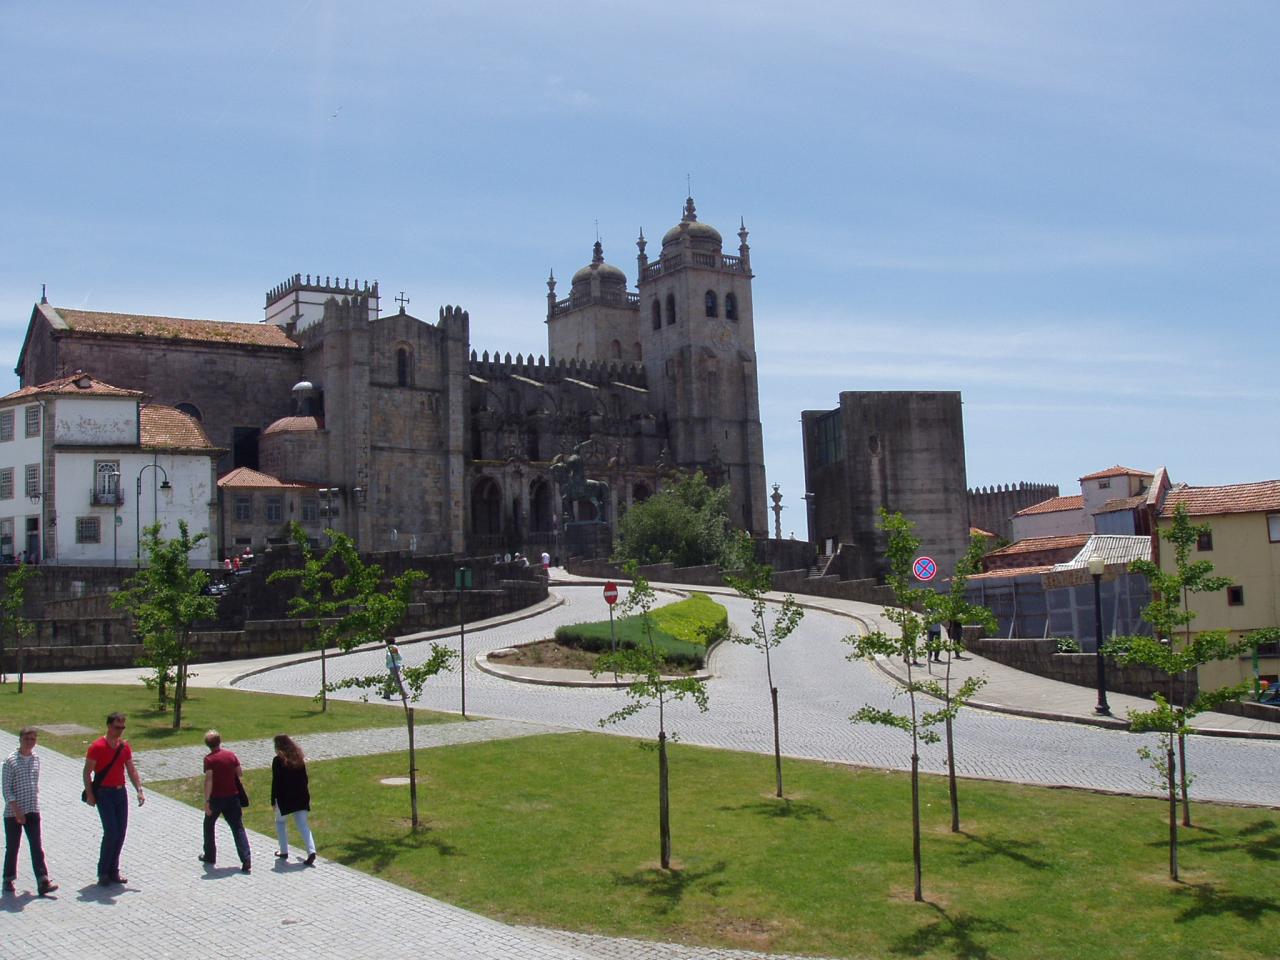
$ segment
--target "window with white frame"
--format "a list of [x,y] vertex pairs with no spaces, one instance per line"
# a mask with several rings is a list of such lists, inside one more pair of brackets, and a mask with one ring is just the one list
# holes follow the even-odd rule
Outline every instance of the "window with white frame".
[[119,503],[120,479],[119,461],[94,461],[94,502],[108,504]]
[[25,468],[25,495],[32,498],[40,496],[40,469],[39,464],[27,464]]
[[319,502],[317,498],[311,497],[305,497],[302,501],[301,511],[303,523],[316,523],[319,519]]
[[100,518],[96,516],[76,517],[76,543],[81,544],[96,544],[101,542],[101,527]]
[[27,437],[36,437],[40,436],[41,426],[41,407],[37,404],[30,405],[25,408],[25,424]]
[[1273,543],[1280,543],[1280,512],[1267,515],[1268,535],[1269,541]]
[[13,409],[0,411],[0,442],[7,442],[14,440],[14,432],[15,414]]
[[11,559],[15,555],[14,538],[14,518],[0,519],[0,556]]
[[239,522],[251,522],[253,517],[252,500],[251,495],[236,495],[234,499],[234,519]]
[[0,469],[0,500],[14,499],[14,467]]
[[265,517],[267,522],[272,523],[278,523],[283,521],[283,497],[278,495],[270,495],[265,498]]

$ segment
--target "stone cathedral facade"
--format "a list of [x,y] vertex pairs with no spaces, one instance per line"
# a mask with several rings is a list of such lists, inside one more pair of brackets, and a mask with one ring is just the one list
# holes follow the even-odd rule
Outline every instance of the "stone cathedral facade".
[[[61,309],[43,300],[34,307],[16,369],[22,386],[34,386],[79,371],[195,416],[221,453],[219,475],[235,474],[235,491],[223,490],[218,536],[223,552],[281,538],[288,521],[298,520],[315,533],[328,526],[353,535],[363,550],[412,549],[420,553],[555,552],[562,497],[551,468],[557,456],[581,455],[589,477],[607,481],[610,495],[599,511],[585,500],[568,506],[575,518],[615,522],[622,512],[659,489],[673,468],[700,469],[732,488],[732,522],[761,537],[767,534],[765,473],[758,397],[750,251],[743,225],[736,255],[724,253],[721,233],[698,218],[691,198],[651,259],[643,232],[638,241],[636,290],[629,290],[625,272],[605,262],[598,240],[589,263],[573,275],[567,297],[557,297],[555,276],[547,279],[547,357],[478,354],[471,348],[468,312],[444,306],[432,321],[382,309],[378,285],[296,274],[267,293],[264,323],[236,323]],[[272,483],[292,493],[273,500]]]

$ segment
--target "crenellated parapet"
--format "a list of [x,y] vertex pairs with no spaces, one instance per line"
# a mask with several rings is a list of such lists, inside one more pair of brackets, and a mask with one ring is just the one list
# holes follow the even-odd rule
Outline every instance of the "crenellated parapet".
[[1008,483],[976,487],[967,491],[970,525],[994,533],[999,537],[1009,540],[1012,536],[1012,516],[1019,511],[1040,502],[1061,495],[1057,484],[1030,482]]
[[342,278],[335,276],[325,276],[322,283],[320,275],[295,273],[292,277],[270,289],[266,294],[265,306],[269,308],[272,304],[293,293],[304,292],[326,294],[337,296],[361,294],[375,299],[379,297],[377,281],[364,281],[363,286],[359,279]]
[[510,353],[500,354],[496,350],[491,357],[488,351],[478,354],[473,350],[470,356],[470,373],[485,380],[517,375],[541,383],[554,383],[570,379],[601,386],[611,383],[619,383],[643,389],[647,387],[645,368],[642,363],[622,361],[580,361],[576,359],[561,359],[548,362],[544,356],[538,356],[517,354],[514,359]]

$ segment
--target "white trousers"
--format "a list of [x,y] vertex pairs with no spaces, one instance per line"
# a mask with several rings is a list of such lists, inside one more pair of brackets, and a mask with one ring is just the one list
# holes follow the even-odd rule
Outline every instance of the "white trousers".
[[[303,845],[304,845],[309,855],[316,852],[313,836],[309,827],[307,810],[299,810],[291,814]],[[279,843],[279,852],[288,854],[287,817],[291,815],[281,815],[277,807],[276,814],[276,826]]]

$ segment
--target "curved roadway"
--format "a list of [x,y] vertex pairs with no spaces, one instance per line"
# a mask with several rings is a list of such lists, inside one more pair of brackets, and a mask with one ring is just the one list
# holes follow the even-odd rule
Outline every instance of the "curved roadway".
[[[849,662],[843,636],[877,620],[878,607],[856,604],[853,617],[809,609],[799,629],[773,653],[774,676],[780,692],[782,749],[787,756],[898,769],[909,767],[909,739],[900,731],[851,723],[847,717],[863,705],[904,709],[896,684],[866,662]],[[1093,727],[965,709],[956,720],[957,772],[964,776],[1145,794],[1153,793],[1152,772],[1135,751],[1155,738]],[[752,648],[726,642],[711,656],[710,711],[701,715],[691,703],[672,706],[667,725],[686,743],[766,753],[773,749],[763,655]],[[468,714],[599,731],[598,721],[625,702],[620,690],[533,685],[491,676],[468,664],[466,677]],[[1194,736],[1187,745],[1193,798],[1280,806],[1280,778],[1257,775],[1280,766],[1280,742]],[[601,619],[606,614],[598,585],[556,585],[551,592],[565,603],[534,617],[466,634],[468,659],[489,651],[550,636],[558,625]],[[319,665],[315,661],[283,665],[236,681],[237,688],[306,695],[319,687]],[[417,705],[424,708],[456,712],[461,704],[457,672],[430,680]],[[329,659],[330,679],[383,671],[380,651]],[[655,736],[654,719],[648,711],[605,730],[637,737]],[[718,596],[738,630],[749,630],[750,605],[737,597]],[[921,745],[922,769],[944,773],[943,746]],[[423,661],[430,644],[404,644],[401,649],[409,665]],[[354,699],[360,694],[345,690],[337,695]],[[442,642],[456,647],[456,635]]]

